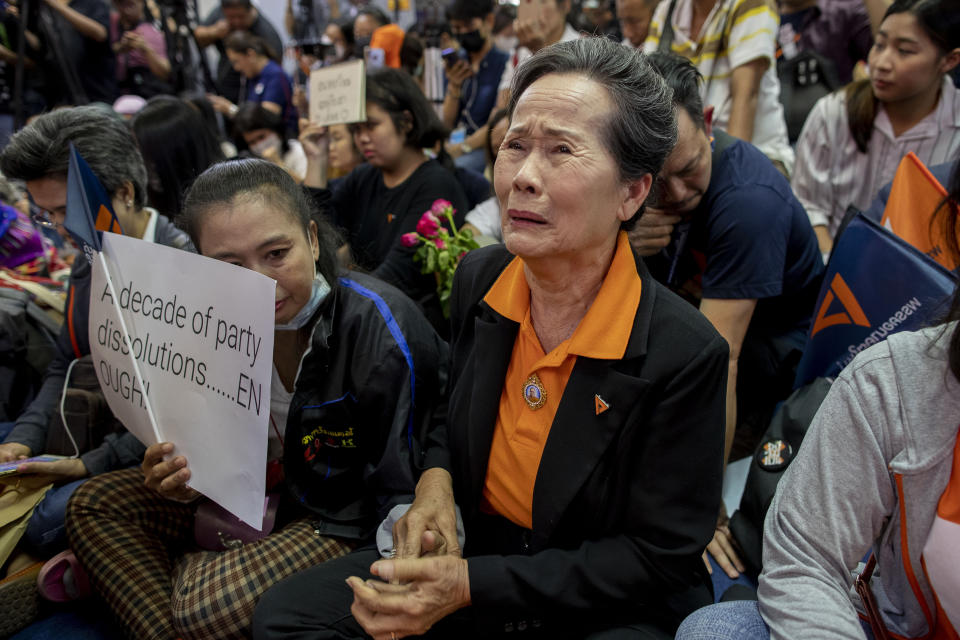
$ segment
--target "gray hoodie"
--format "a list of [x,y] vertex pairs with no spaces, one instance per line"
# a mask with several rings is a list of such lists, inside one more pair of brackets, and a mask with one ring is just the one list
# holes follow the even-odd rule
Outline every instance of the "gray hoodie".
[[759,584],[760,610],[773,639],[865,638],[857,617],[863,610],[858,596],[851,588],[858,564],[871,548],[879,560],[871,585],[889,632],[912,638],[925,635],[930,629],[936,609],[920,556],[952,469],[952,456],[960,425],[960,385],[948,369],[945,346],[957,323],[943,327],[897,334],[859,354],[838,377],[815,418],[799,453],[780,482],[765,522],[763,569]]

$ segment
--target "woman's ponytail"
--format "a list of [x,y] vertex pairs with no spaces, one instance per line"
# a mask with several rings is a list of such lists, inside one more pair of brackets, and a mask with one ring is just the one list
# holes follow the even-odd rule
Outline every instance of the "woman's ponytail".
[[869,79],[854,81],[845,88],[846,106],[849,131],[860,153],[867,153],[869,143],[878,109],[878,101],[874,95],[871,84]]

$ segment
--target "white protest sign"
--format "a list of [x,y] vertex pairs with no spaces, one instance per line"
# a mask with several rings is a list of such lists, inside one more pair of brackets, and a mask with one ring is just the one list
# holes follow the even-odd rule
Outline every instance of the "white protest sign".
[[309,118],[312,124],[325,125],[366,121],[365,65],[363,60],[354,60],[311,71],[310,78]]
[[[185,455],[191,472],[190,485],[253,527],[261,529],[263,513],[273,348],[275,281],[253,271],[194,254],[124,236],[103,233],[103,260],[93,262],[90,305],[89,341],[100,385],[114,415],[147,446],[156,442],[145,405],[149,399],[161,439],[175,444],[175,455]],[[120,312],[130,335],[127,340],[121,327]],[[103,265],[105,261],[113,286],[111,291]],[[142,378],[142,388],[134,369],[134,358]]]

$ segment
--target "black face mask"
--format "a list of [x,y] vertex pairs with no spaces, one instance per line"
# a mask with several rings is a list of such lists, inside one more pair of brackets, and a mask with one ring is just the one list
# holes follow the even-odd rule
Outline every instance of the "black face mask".
[[371,37],[363,37],[359,38],[356,38],[354,48],[355,56],[361,60],[364,56],[364,49],[369,46],[371,41]]
[[465,51],[469,53],[473,53],[481,50],[485,44],[486,40],[479,30],[474,30],[469,32],[460,34],[458,40]]

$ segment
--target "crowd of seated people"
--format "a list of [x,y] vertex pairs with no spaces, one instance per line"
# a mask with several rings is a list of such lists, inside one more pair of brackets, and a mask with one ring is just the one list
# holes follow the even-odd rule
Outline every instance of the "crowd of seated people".
[[[960,263],[960,0],[556,0],[415,2],[410,21],[388,0],[287,0],[278,26],[255,0],[218,0],[185,40],[179,17],[155,0],[9,0],[0,11],[0,179],[0,290],[30,291],[70,262],[61,306],[23,293],[61,322],[56,340],[42,345],[42,384],[15,384],[33,355],[12,336],[30,320],[0,303],[0,389],[26,389],[0,420],[0,462],[15,462],[15,475],[0,482],[0,636],[112,638],[670,638],[955,638],[960,630],[960,328],[960,285],[922,330],[897,333],[857,355],[835,379],[797,451],[790,451],[762,528],[762,566],[748,568],[722,496],[730,462],[757,455],[777,409],[790,400],[823,298],[832,251],[855,209],[879,221],[899,164],[911,151],[940,183],[935,211],[916,211]],[[190,483],[205,462],[174,454],[176,442],[143,443],[109,412],[89,357],[91,265],[63,225],[73,197],[67,178],[74,149],[102,186],[125,235],[249,268],[278,283],[265,478],[280,507],[271,530],[216,551],[196,546],[196,517],[211,502]],[[322,126],[310,120],[310,71],[364,59],[364,120]],[[425,242],[443,251],[439,227],[468,238],[472,250],[424,259]],[[357,433],[349,445],[311,438],[318,421]],[[31,230],[31,280],[6,267],[27,251],[21,229]],[[73,456],[56,440],[63,429],[86,433]],[[835,318],[860,319],[847,305]]]

